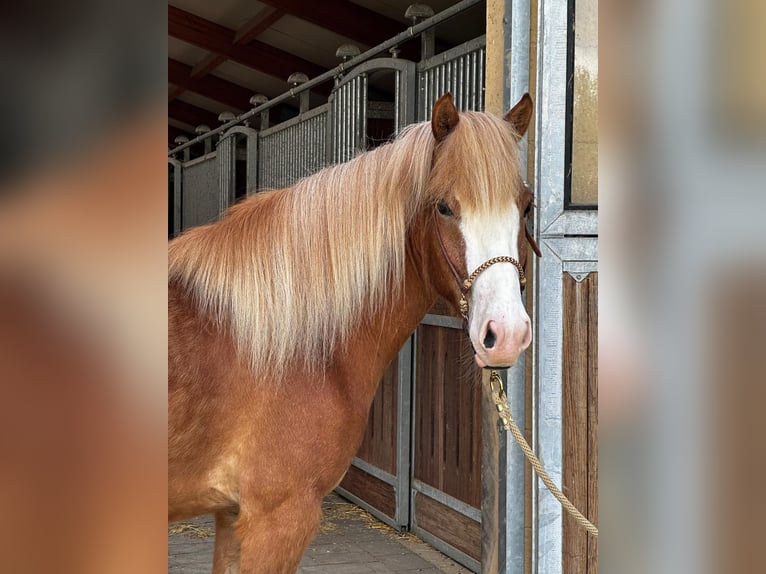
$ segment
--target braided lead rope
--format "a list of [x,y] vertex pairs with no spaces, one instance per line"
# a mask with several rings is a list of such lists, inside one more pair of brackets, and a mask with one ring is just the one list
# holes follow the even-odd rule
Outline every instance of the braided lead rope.
[[513,419],[510,410],[501,379],[497,371],[492,370],[490,374],[490,390],[504,428],[512,434],[527,459],[550,492],[573,517],[576,521],[595,537],[598,538],[598,529],[577,509],[554,483],[545,470],[541,462],[529,445]]

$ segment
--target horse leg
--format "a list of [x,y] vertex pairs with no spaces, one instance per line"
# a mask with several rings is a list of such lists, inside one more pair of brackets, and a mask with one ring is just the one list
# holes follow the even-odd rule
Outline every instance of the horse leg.
[[213,565],[213,574],[240,574],[240,568],[239,557],[240,553],[239,542],[235,528],[235,523],[237,519],[237,514],[229,511],[222,511],[215,514],[215,545]]
[[251,517],[247,515],[243,506],[237,526],[240,542],[241,574],[295,574],[304,553],[314,536],[319,526],[321,517],[321,497],[309,497],[301,495],[286,500],[270,512]]

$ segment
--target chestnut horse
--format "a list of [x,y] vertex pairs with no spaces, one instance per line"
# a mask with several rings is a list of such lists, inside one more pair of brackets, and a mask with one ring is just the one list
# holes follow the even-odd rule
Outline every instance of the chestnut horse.
[[219,222],[189,230],[169,245],[169,521],[210,513],[215,514],[216,534],[213,572],[294,573],[319,524],[322,498],[339,484],[361,442],[372,400],[383,371],[440,295],[457,309],[468,273],[490,259],[504,255],[476,278],[468,296],[467,326],[479,366],[509,367],[531,342],[531,327],[520,294],[527,249],[526,216],[533,200],[520,175],[518,140],[526,130],[534,107],[527,94],[503,119],[477,112],[458,113],[448,93],[436,102],[431,121],[409,126],[393,141],[341,165],[329,167],[286,189],[255,194],[231,209]]

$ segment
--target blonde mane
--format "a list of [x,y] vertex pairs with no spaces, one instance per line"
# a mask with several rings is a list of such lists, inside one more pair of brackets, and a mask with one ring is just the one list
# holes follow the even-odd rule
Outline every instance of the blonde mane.
[[[283,190],[261,192],[233,207],[221,221],[190,230],[169,244],[169,281],[189,293],[202,313],[229,330],[241,355],[256,372],[280,373],[291,362],[309,369],[321,368],[348,339],[351,332],[364,316],[381,308],[402,286],[405,264],[406,237],[414,215],[437,198],[439,189],[448,183],[431,182],[434,141],[429,121],[408,127],[394,141],[340,165],[329,167]],[[442,170],[472,179],[460,201],[482,208],[498,200],[509,201],[511,186],[498,180],[518,171],[518,152],[508,123],[485,114],[464,113],[454,133],[444,143],[441,157],[456,155],[465,159]]]

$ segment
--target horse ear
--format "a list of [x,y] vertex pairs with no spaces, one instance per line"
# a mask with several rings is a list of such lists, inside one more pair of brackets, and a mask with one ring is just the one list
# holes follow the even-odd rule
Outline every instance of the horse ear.
[[510,123],[520,138],[526,133],[534,110],[534,104],[529,94],[525,93],[519,101],[503,118]]
[[445,138],[452,132],[459,121],[458,111],[454,105],[451,93],[447,92],[438,99],[433,108],[431,125],[433,134],[437,141],[441,141]]

